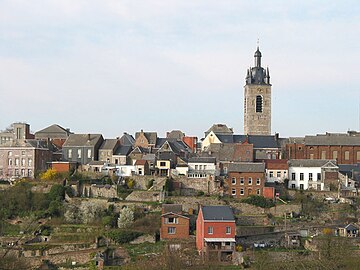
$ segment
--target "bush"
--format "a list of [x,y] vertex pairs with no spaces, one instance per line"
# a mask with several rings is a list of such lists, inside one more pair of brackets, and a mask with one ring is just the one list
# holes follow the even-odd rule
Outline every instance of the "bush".
[[253,205],[263,208],[270,208],[276,205],[275,204],[272,200],[271,200],[264,197],[262,196],[252,195],[247,198],[242,200],[242,202]]
[[40,179],[46,181],[54,180],[58,178],[58,174],[56,170],[51,168],[46,171],[40,174]]
[[126,184],[129,189],[133,189],[135,185],[135,180],[134,179],[131,179],[127,180]]
[[133,231],[121,230],[114,230],[107,233],[107,236],[117,243],[119,244],[123,244],[128,243],[132,241],[138,237],[142,235],[142,233]]

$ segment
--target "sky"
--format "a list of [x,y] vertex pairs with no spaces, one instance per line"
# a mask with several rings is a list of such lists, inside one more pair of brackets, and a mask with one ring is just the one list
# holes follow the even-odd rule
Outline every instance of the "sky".
[[356,0],[302,0],[247,1],[237,0],[150,0],[0,0],[0,129],[4,129],[14,122],[28,122],[34,132],[53,124],[58,124],[77,133],[100,133],[107,138],[119,137],[125,132],[133,134],[137,131],[157,131],[160,137],[164,137],[167,130],[180,129],[187,135],[202,138],[205,131],[215,123],[227,124],[237,134],[243,134],[243,89],[247,68],[254,65],[254,53],[259,39],[263,67],[269,66],[272,86],[272,133],[278,132],[281,137],[300,136],[330,132],[343,132],[360,129],[360,2]]

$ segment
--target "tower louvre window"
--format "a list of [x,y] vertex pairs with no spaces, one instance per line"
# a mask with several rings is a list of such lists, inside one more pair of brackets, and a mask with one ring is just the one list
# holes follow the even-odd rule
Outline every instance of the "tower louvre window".
[[258,95],[256,97],[256,112],[261,113],[263,112],[263,100],[262,96]]

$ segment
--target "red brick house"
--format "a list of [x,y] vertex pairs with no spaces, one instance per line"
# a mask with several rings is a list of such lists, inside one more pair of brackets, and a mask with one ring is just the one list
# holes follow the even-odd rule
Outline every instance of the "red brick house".
[[188,216],[183,215],[182,209],[182,205],[172,204],[163,204],[162,209],[161,221],[160,236],[160,240],[169,239],[185,239],[189,238],[189,230],[190,220]]
[[265,182],[265,163],[233,163],[229,164],[228,173],[228,177],[226,181],[228,188],[228,194],[236,198],[245,198],[251,195],[263,195],[263,190]]
[[230,261],[235,250],[235,242],[236,228],[235,219],[232,210],[229,206],[200,206],[199,212],[196,223],[196,245],[200,254],[207,260]]

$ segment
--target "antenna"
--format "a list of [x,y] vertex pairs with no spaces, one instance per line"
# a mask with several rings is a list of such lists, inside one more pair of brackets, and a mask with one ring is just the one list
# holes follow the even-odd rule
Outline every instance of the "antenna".
[[257,38],[257,47],[259,47],[259,38]]

